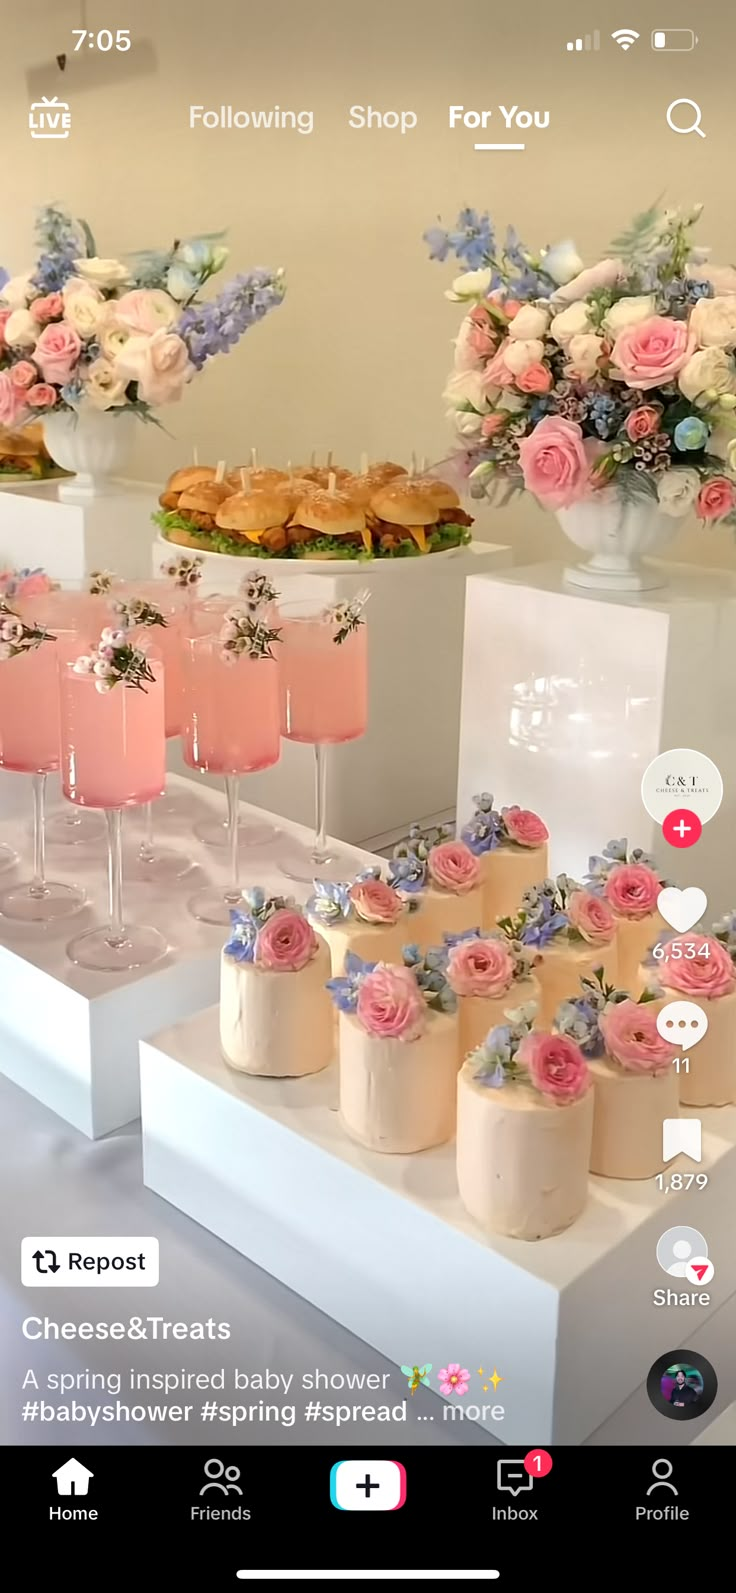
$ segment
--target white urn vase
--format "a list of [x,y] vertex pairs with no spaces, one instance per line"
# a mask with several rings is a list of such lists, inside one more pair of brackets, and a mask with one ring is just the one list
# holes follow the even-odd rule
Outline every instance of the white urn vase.
[[137,419],[132,411],[101,411],[84,404],[78,411],[66,410],[44,416],[44,437],[47,450],[56,464],[73,473],[72,479],[59,483],[59,497],[65,500],[104,494],[113,479],[124,476],[130,456]]
[[569,584],[594,590],[621,592],[652,590],[667,585],[665,574],[655,566],[642,563],[642,557],[661,550],[673,539],[680,521],[661,512],[656,497],[643,496],[627,499],[612,491],[597,494],[558,512],[556,517],[567,537],[590,556],[587,561],[565,569],[564,578]]

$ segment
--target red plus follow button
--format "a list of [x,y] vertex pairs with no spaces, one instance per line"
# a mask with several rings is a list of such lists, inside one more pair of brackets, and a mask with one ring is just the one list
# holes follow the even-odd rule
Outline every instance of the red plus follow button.
[[702,833],[702,824],[696,813],[686,809],[676,809],[667,815],[663,822],[662,829],[664,838],[671,846],[679,848],[686,848],[696,844]]

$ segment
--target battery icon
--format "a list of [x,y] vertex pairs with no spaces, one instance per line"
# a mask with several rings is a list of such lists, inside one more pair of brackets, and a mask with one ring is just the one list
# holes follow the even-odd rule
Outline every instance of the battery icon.
[[698,39],[692,29],[684,28],[685,29],[653,30],[651,37],[651,47],[657,51],[680,52],[693,50],[698,43]]

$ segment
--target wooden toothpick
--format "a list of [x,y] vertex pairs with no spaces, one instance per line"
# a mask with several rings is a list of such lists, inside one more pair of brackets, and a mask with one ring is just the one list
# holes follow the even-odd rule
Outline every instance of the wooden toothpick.
[[222,459],[217,464],[215,480],[218,484],[223,482],[226,471],[226,460]]

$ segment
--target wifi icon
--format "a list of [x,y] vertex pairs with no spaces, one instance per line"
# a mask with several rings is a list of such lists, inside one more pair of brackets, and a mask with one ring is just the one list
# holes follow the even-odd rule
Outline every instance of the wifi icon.
[[618,44],[622,50],[628,51],[632,45],[639,39],[640,35],[635,31],[631,29],[619,29],[611,34],[612,40]]

